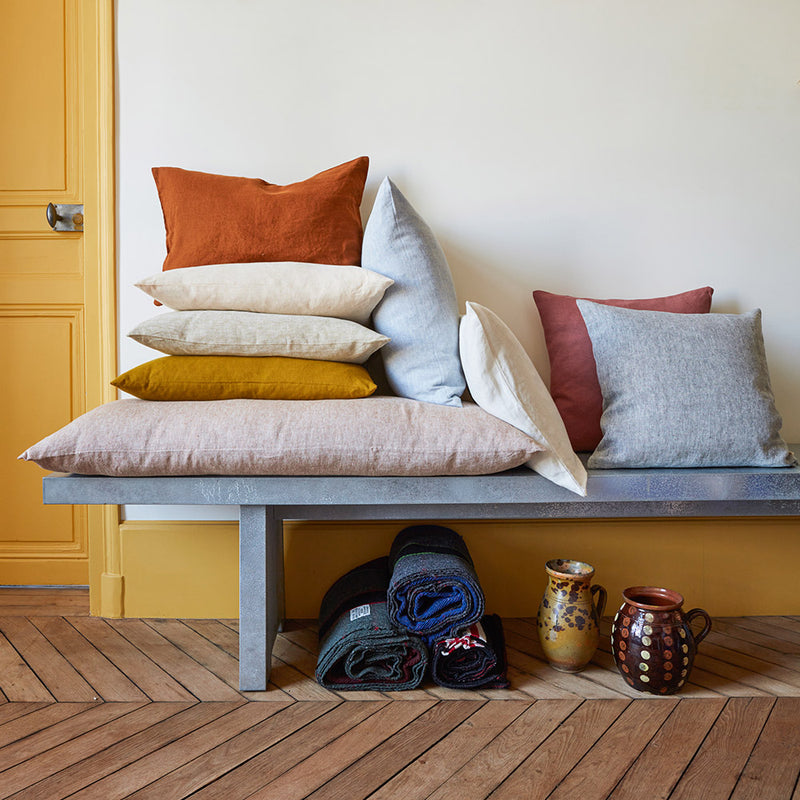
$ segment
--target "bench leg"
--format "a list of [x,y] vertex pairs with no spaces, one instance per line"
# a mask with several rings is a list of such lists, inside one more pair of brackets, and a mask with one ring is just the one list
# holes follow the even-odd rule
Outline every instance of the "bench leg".
[[241,506],[239,522],[239,603],[240,623],[239,646],[239,687],[241,691],[262,691],[266,689],[270,673],[272,648],[284,613],[283,537],[281,520],[277,518],[274,508],[269,506]]

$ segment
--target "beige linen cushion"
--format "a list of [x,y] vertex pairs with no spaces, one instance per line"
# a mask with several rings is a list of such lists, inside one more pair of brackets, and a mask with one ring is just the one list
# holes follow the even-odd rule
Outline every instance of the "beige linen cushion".
[[586,495],[587,473],[581,461],[572,449],[565,426],[552,398],[528,355],[509,327],[492,311],[478,304],[466,302],[466,314],[460,322],[460,351],[462,366],[471,396],[480,407],[531,436],[541,448],[527,463],[530,468],[557,484],[582,496]]
[[166,312],[138,324],[127,336],[142,344],[170,355],[281,356],[362,364],[390,339],[364,326],[349,320],[318,316],[258,313],[238,311],[203,310]]
[[539,448],[531,438],[472,404],[457,408],[392,397],[374,397],[352,400],[323,400],[309,401],[247,400],[160,402],[132,399],[114,400],[83,415],[22,453],[20,457],[53,471],[116,476],[229,474],[236,475],[405,475],[489,474],[524,464]]
[[164,305],[175,310],[230,310],[337,317],[366,324],[373,309],[393,282],[390,278],[360,267],[294,262],[255,262],[236,264],[220,264],[182,268],[155,274],[138,281],[135,285]]

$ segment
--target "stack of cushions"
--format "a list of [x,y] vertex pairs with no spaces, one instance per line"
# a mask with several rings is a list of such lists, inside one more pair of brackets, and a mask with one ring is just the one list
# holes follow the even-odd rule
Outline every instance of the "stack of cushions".
[[112,384],[136,397],[149,400],[297,399],[358,398],[370,395],[377,388],[362,364],[389,339],[366,327],[371,313],[392,280],[359,267],[362,233],[359,209],[369,160],[360,158],[288,186],[277,186],[259,179],[237,178],[171,168],[153,169],[166,225],[167,254],[163,272],[143,279],[136,285],[172,311],[139,324],[129,335],[140,343],[168,354],[120,375]]
[[421,684],[430,661],[432,679],[439,685],[455,688],[507,688],[505,646],[500,617],[484,614],[484,598],[469,552],[462,538],[452,529],[433,525],[417,525],[404,529],[395,538],[388,557],[378,558],[348,572],[333,584],[322,600],[319,618],[320,647],[315,677],[325,687],[342,690],[386,689],[413,689]]

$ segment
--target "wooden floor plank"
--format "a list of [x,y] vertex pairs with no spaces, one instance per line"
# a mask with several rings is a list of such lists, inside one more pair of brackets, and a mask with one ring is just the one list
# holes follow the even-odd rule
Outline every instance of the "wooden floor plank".
[[198,700],[210,702],[235,702],[241,699],[238,691],[230,686],[149,626],[141,619],[120,619],[109,621],[112,627],[168,674],[172,676],[189,692]]
[[[232,704],[201,703],[201,707],[211,705],[229,708],[224,714],[219,714],[202,726],[195,726],[180,737],[175,737],[158,748],[150,748],[144,756],[89,787],[80,795],[83,800],[119,800],[139,795],[138,790],[148,787],[165,776],[183,768],[185,764],[244,731],[261,731],[265,719],[271,718],[290,706],[273,703],[249,703],[231,708]],[[145,796],[166,797],[181,797],[189,793],[189,789],[185,792],[171,791],[163,786],[154,794],[144,791]],[[207,778],[207,773],[201,769],[195,772],[194,777],[202,786]]]
[[672,700],[656,703],[645,700],[637,700],[632,702],[600,738],[594,746],[569,773],[550,796],[552,800],[573,800],[579,796],[583,800],[600,800],[606,798],[657,732],[680,701]]
[[62,655],[26,617],[0,617],[0,631],[14,647],[57,701],[70,702],[92,702],[98,699],[97,693]]
[[131,713],[145,706],[138,703],[102,703],[87,708],[20,740],[0,749],[0,770],[3,780],[0,786],[0,797],[5,789],[10,774],[13,770],[21,768],[22,772],[28,771],[28,781],[23,780],[14,792],[47,775],[38,775],[35,762],[38,757],[55,749],[105,725],[111,721]]
[[772,637],[794,644],[800,644],[800,632],[788,628],[782,623],[783,617],[773,617],[760,616],[756,617],[746,617],[728,618],[737,625],[759,633],[763,633]]
[[543,800],[556,788],[578,762],[587,754],[597,741],[628,707],[631,701],[626,700],[587,700],[568,716],[546,740],[530,748],[529,754],[512,773],[508,775],[492,794],[492,800]]
[[55,588],[41,587],[33,588],[11,587],[0,587],[0,616],[89,616],[89,590],[85,587],[63,587]]
[[789,641],[782,637],[771,635],[768,630],[759,629],[754,630],[747,627],[734,618],[714,618],[713,623],[713,630],[723,633],[735,639],[751,643],[768,650],[794,655],[800,655],[800,641],[796,642]]
[[74,715],[93,707],[96,703],[60,703],[42,704],[8,703],[6,707],[29,708],[27,712],[5,722],[0,727],[0,769],[6,768],[14,763],[9,759],[8,752],[4,749],[14,743],[41,731],[45,730]]
[[[19,717],[23,716],[48,705],[42,702],[30,703],[23,702],[11,703],[6,702],[0,705],[0,726]],[[0,731],[0,746],[2,746],[3,740],[2,734]]]
[[94,690],[98,698],[110,702],[126,702],[147,701],[147,696],[100,651],[63,617],[37,617],[30,620],[40,631],[88,682]]
[[748,760],[776,700],[772,698],[730,698],[700,749],[689,765],[671,795],[669,800],[718,800],[729,798]]
[[732,652],[709,643],[708,645],[704,642],[704,650],[696,656],[695,665],[699,668],[752,688],[774,696],[796,696],[799,689],[796,674],[775,665]]
[[532,701],[517,701],[487,703],[427,751],[424,757],[416,759],[371,795],[369,800],[423,800],[444,783],[475,757],[510,724],[531,706]]
[[[53,775],[104,750],[110,745],[128,738],[187,708],[187,704],[169,703],[149,703],[90,730],[82,733],[4,772],[0,797],[14,796],[16,800],[42,800],[49,795],[41,793],[36,784]],[[103,704],[97,709],[110,709],[128,704]],[[91,712],[85,712],[84,717]]]
[[[233,760],[220,758],[213,750],[208,757],[225,764],[230,770],[191,796],[193,800],[243,800],[317,752],[381,709],[386,703],[369,701],[360,703],[338,703],[330,710],[325,711],[294,733],[266,747],[261,739],[248,746],[238,742],[234,743],[236,756],[241,762],[239,766],[230,767]],[[209,767],[200,759],[185,768],[191,769],[190,776],[196,782],[197,775],[208,773]],[[309,707],[314,711],[331,703],[298,703],[301,708]],[[212,776],[220,772],[219,767],[214,766],[211,771]],[[151,800],[161,800],[162,796],[154,793]],[[146,800],[145,794],[135,800]],[[160,784],[155,784],[153,789],[161,789]],[[168,782],[163,788],[173,788]]]
[[435,700],[413,702],[389,703],[351,729],[251,795],[252,799],[265,798],[288,800],[301,800],[384,741],[429,709]]
[[766,651],[761,647],[737,640],[722,634],[710,634],[708,643],[704,642],[704,647],[707,653],[716,658],[760,674],[767,674],[775,679],[800,689],[800,660],[796,656],[784,654],[773,651]]
[[677,705],[661,728],[643,750],[635,762],[609,796],[615,800],[641,800],[646,797],[650,800],[666,800],[721,712],[726,702],[724,698],[686,700]]
[[332,779],[308,796],[309,800],[336,800],[343,797],[362,798],[369,795],[432,747],[480,709],[486,701],[474,699],[440,703],[412,721],[402,729],[373,749],[357,762],[342,770]]
[[[131,764],[137,766],[155,751],[166,750],[171,743],[233,711],[241,705],[241,703],[197,703],[116,742],[37,783],[18,795],[19,800],[41,798],[67,797],[83,789],[81,796],[85,798],[100,798],[104,800],[126,797],[128,793],[125,789],[120,793],[110,790],[109,784],[119,784],[125,777]],[[102,780],[111,775],[110,781]]]
[[179,683],[132,644],[103,619],[97,618],[71,618],[70,622],[80,633],[98,649],[149,698],[154,701],[165,702],[195,702],[196,698]]
[[55,699],[42,682],[4,635],[0,634],[0,689],[9,702],[53,702]]
[[792,798],[800,772],[800,698],[778,698],[731,796],[731,800],[778,800],[782,798]]
[[473,800],[486,797],[543,741],[580,705],[580,700],[550,700],[535,702],[504,729],[474,757],[430,795],[431,800]]

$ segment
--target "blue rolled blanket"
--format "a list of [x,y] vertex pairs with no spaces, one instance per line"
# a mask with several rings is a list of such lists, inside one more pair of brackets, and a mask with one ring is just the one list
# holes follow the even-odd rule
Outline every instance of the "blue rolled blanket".
[[336,690],[400,690],[417,688],[424,678],[429,660],[426,646],[420,638],[398,630],[391,624],[387,610],[387,592],[389,581],[388,559],[384,556],[357,567],[338,579],[329,589],[322,600],[319,618],[319,634],[320,644],[315,677],[323,687]]
[[429,643],[438,635],[477,622],[484,615],[484,596],[468,550],[462,538],[453,530],[439,525],[416,525],[404,529],[396,537],[391,547],[389,557],[390,580],[387,597],[389,618],[395,625],[425,638]]
[[444,687],[463,689],[468,688],[508,688],[506,653],[502,624],[499,616],[491,614],[483,617],[481,621],[438,638],[431,646],[431,671],[433,682]]

